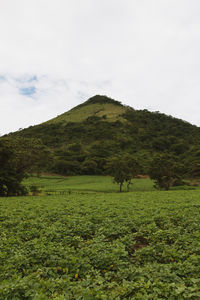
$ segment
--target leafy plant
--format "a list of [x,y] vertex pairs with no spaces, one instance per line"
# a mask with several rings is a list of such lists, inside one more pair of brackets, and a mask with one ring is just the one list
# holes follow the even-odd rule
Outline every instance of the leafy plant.
[[177,158],[170,154],[163,153],[165,154],[159,154],[155,156],[154,157],[151,163],[150,168],[148,173],[149,173],[151,179],[155,180],[156,184],[155,185],[156,188],[161,189],[169,190],[172,186],[182,185],[184,184],[182,180],[183,176],[185,170],[183,164],[180,164],[177,160]]
[[120,192],[122,192],[122,187],[125,181],[127,184],[127,191],[129,191],[129,188],[131,184],[131,180],[138,175],[139,172],[141,168],[137,160],[130,156],[131,155],[122,156],[118,155],[120,156],[116,156],[109,160],[107,165],[108,173],[114,177],[114,182],[116,182],[120,187]]
[[31,186],[30,187],[30,192],[31,192],[33,196],[37,196],[41,191],[38,186],[34,185],[33,185]]
[[[199,191],[185,191],[154,191],[131,193],[112,193],[78,192],[70,194],[33,197],[28,196],[0,199],[1,240],[0,251],[0,299],[160,299],[199,299],[200,295],[199,291],[200,285],[199,275],[200,251],[199,241],[200,235],[200,216]],[[64,186],[69,187],[67,178],[55,177],[45,178],[32,178],[37,182],[49,182],[49,186],[58,184],[62,180]],[[79,185],[85,183],[85,188],[92,177],[71,178],[71,183]]]

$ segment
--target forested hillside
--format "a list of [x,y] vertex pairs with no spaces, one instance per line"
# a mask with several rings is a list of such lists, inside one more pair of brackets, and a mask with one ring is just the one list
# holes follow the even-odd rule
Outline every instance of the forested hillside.
[[117,101],[104,96],[97,95],[69,111],[47,122],[7,135],[8,138],[31,138],[40,139],[43,144],[49,148],[53,156],[53,160],[48,167],[48,171],[54,172],[65,175],[86,174],[106,174],[106,162],[116,154],[121,155],[129,154],[139,160],[142,166],[141,173],[148,174],[148,168],[153,156],[157,153],[162,153],[167,152],[173,155],[187,167],[188,176],[199,176],[200,148],[200,128],[182,120],[157,112],[150,112],[147,110],[137,110],[123,105]]

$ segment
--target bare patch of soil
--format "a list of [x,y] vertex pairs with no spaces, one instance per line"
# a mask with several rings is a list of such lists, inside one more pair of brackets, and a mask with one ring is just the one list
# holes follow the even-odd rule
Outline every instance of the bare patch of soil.
[[138,179],[149,179],[149,176],[147,175],[141,175],[139,174],[135,177]]
[[148,246],[149,244],[148,240],[144,237],[140,236],[137,236],[135,239],[136,243],[131,247],[131,254],[132,254],[136,251]]

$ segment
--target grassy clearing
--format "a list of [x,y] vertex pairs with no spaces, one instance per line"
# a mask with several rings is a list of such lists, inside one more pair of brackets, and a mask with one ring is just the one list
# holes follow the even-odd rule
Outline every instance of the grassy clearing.
[[[49,176],[51,175],[45,176],[38,177],[31,177],[27,179],[23,182],[25,186],[29,187],[33,185],[38,186],[43,194],[49,191],[53,191],[57,192],[61,191],[70,192],[81,192],[86,193],[90,192],[111,193],[119,193],[119,185],[113,182],[113,178],[109,176],[90,176],[92,175],[84,176],[73,176],[69,177],[59,176]],[[130,188],[130,192],[137,192],[155,191],[154,184],[153,180],[147,179],[133,179]],[[173,188],[175,190],[194,189],[198,189],[198,187],[178,186]],[[124,183],[123,190],[126,193],[126,186]]]
[[0,257],[0,299],[136,299],[200,299],[200,280],[199,275],[200,253],[200,191],[176,191],[162,192],[154,191],[127,193],[74,193],[64,196],[25,197],[5,198],[0,199],[1,240]]
[[[41,176],[40,178],[34,177],[29,178],[24,181],[24,185],[28,186],[35,185],[41,188],[42,192],[45,192],[49,190],[60,191],[83,192],[110,192],[108,193],[114,192],[114,193],[119,191],[119,186],[113,182],[113,178],[106,176],[73,176],[69,177],[57,176]],[[150,191],[154,190],[153,186],[153,182],[149,179],[136,179],[132,181],[133,183],[130,188],[130,191]],[[126,187],[124,184],[124,191],[126,191]]]
[[128,109],[124,107],[111,104],[91,104],[93,105],[89,105],[81,107],[77,109],[75,108],[63,114],[62,114],[51,120],[46,122],[47,123],[55,123],[62,122],[66,123],[71,122],[81,122],[88,118],[90,116],[96,116],[101,117],[105,115],[107,116],[107,121],[109,121],[113,122],[117,120],[123,120],[123,118],[118,117]]

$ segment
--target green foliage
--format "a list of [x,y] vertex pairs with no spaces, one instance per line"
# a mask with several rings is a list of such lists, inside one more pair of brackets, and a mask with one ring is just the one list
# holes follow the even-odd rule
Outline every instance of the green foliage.
[[9,139],[4,139],[0,140],[0,167],[1,165],[0,172],[0,196],[21,195],[25,194],[26,190],[21,184],[22,179],[26,176],[25,171],[20,165],[20,162],[19,153],[16,152],[15,145],[11,143]]
[[177,157],[174,156],[166,153],[162,154],[159,154],[154,157],[151,163],[150,168],[148,173],[149,173],[151,179],[155,180],[156,184],[155,186],[159,189],[162,189],[169,190],[170,187],[178,185],[183,185],[183,180],[182,182],[183,175],[185,170],[183,164],[181,164],[177,161]]
[[[199,191],[153,191],[153,192],[121,194],[117,193],[109,194],[98,193],[76,194],[72,193],[64,196],[26,197],[0,199],[1,240],[0,253],[0,299],[90,299],[200,299],[200,281],[199,277],[200,249],[199,241],[200,235],[200,216]],[[36,177],[35,180],[43,180]]]
[[193,177],[199,175],[198,166],[200,160],[195,157],[199,149],[200,141],[200,128],[186,122],[158,112],[150,112],[147,110],[135,110],[105,96],[101,96],[97,95],[82,104],[67,112],[49,121],[39,125],[30,127],[10,135],[12,137],[28,138],[32,139],[33,137],[41,140],[42,144],[49,148],[49,152],[52,156],[52,162],[48,162],[47,166],[38,166],[37,170],[44,169],[50,166],[49,172],[56,172],[65,175],[80,174],[105,174],[106,164],[115,154],[130,155],[138,159],[142,167],[142,173],[147,173],[153,155],[165,152],[177,156],[179,160],[186,166],[186,172],[188,176]]
[[82,104],[81,104],[76,107],[80,107],[85,106],[91,104],[98,104],[96,103],[103,104],[112,104],[120,106],[122,106],[121,102],[117,101],[106,96],[98,95],[92,97]]
[[120,156],[116,156],[109,160],[107,165],[108,173],[114,177],[114,182],[116,182],[120,187],[120,192],[122,192],[122,187],[125,181],[127,184],[127,191],[129,191],[129,187],[131,183],[131,180],[138,174],[140,170],[140,166],[137,160],[136,160],[131,156],[130,155],[122,156],[118,155]]
[[19,136],[18,136],[11,139],[10,138],[10,143],[12,144],[15,149],[15,153],[16,159],[18,166],[18,172],[35,173],[39,175],[41,171],[43,171],[47,169],[49,164],[51,163],[52,159],[51,153],[48,147],[47,147],[42,143],[40,139],[34,138],[26,138]]
[[39,195],[40,191],[41,192],[39,188],[37,188],[39,187],[35,185],[31,185],[29,189],[30,189],[30,193],[31,192],[33,196],[35,196]]
[[23,195],[27,192],[21,184],[22,180],[30,173],[35,172],[39,175],[42,169],[47,167],[49,163],[50,159],[50,153],[49,149],[45,146],[40,141],[36,139],[32,139],[21,137],[16,137],[14,138],[4,138],[0,139],[0,163],[1,167],[0,172],[0,196]]
[[[30,189],[30,186],[34,185],[39,187],[42,193],[46,194],[50,190],[56,192],[54,193],[71,190],[74,193],[100,192],[111,193],[118,193],[118,188],[114,182],[112,177],[108,176],[99,176],[101,175],[96,176],[92,175],[92,176],[88,175],[80,176],[72,176],[68,177],[52,175],[52,176],[43,175],[39,177],[29,177],[23,180],[23,185],[28,189]],[[130,191],[138,192],[145,191],[153,191],[154,189],[153,184],[155,183],[149,179],[134,179],[134,184],[130,186]]]
[[190,170],[190,174],[191,174],[193,178],[198,177],[196,178],[200,178],[200,163],[198,162],[197,162],[193,164]]
[[107,121],[112,121],[110,122],[116,121],[119,117],[119,115],[124,113],[126,109],[121,103],[105,96],[96,96],[91,98],[83,103],[75,107],[69,111],[62,114],[45,123],[48,124],[54,124],[59,123],[63,125],[72,122],[82,122],[86,120],[91,117],[95,120],[95,119],[99,118],[103,120],[107,119]]
[[187,166],[189,170],[189,176],[193,178],[200,178],[200,147],[199,145],[195,147],[192,147],[189,152],[189,158],[187,164]]
[[70,160],[69,160],[60,159],[56,160],[53,166],[53,171],[54,171],[58,174],[64,175],[66,176],[79,174],[81,173],[79,163],[75,160],[76,161]]
[[88,158],[83,162],[81,172],[83,174],[90,175],[95,174],[93,175],[99,174],[99,171],[97,163],[94,159],[90,159]]

